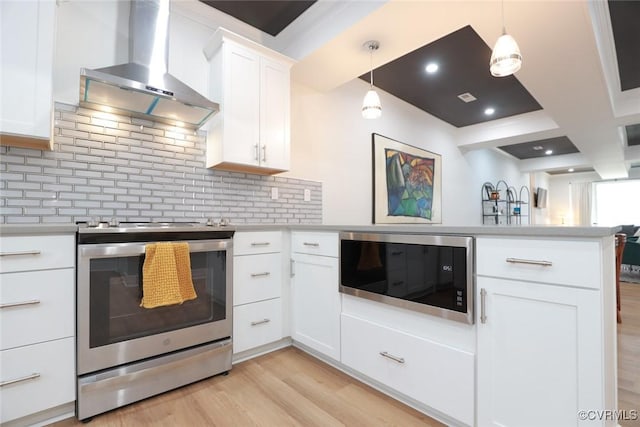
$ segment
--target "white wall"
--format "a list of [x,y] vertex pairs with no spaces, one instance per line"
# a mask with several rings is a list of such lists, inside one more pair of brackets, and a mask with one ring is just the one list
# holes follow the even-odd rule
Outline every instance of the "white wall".
[[398,99],[380,91],[383,108],[382,118],[375,120],[364,120],[360,114],[362,100],[368,85],[361,80],[355,80],[327,93],[321,93],[301,84],[292,83],[292,167],[289,176],[323,181],[323,221],[328,224],[372,224],[372,132],[442,155],[442,213],[443,225],[481,224],[481,185],[486,181],[495,182],[502,178],[518,189],[523,185],[528,185],[528,175],[520,173],[515,162],[507,156],[492,150],[480,150],[462,154],[455,144],[455,128]]

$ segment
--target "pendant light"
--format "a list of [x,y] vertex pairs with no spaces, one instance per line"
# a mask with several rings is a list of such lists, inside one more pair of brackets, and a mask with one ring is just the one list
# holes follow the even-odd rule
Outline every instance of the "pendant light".
[[365,42],[364,46],[370,53],[370,88],[364,98],[362,108],[362,116],[367,119],[375,119],[380,117],[382,113],[382,108],[379,96],[373,86],[373,64],[372,60],[373,52],[379,48],[379,42],[374,40]]
[[506,33],[504,22],[504,0],[502,0],[502,34],[498,39],[493,49],[490,61],[490,71],[493,76],[498,77],[508,76],[516,72],[521,68],[522,58],[519,48],[514,38],[510,35]]

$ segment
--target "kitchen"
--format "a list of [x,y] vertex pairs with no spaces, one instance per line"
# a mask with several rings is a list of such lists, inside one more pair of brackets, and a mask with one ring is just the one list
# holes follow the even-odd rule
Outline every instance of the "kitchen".
[[[78,72],[81,67],[96,68],[127,62],[128,4],[124,2],[60,2],[57,8],[53,93],[56,104],[56,150],[44,151],[21,148],[2,148],[6,204],[3,208],[5,223],[72,223],[77,220],[110,219],[137,221],[178,221],[229,218],[232,224],[333,225],[347,224],[354,227],[371,224],[371,133],[377,133],[439,153],[443,158],[443,179],[449,190],[442,195],[443,226],[480,225],[480,205],[477,201],[482,182],[503,179],[518,187],[531,184],[529,172],[522,172],[519,163],[494,150],[461,150],[457,141],[470,141],[471,130],[463,129],[456,136],[453,127],[383,92],[383,116],[377,120],[362,120],[359,111],[367,84],[354,78],[368,71],[370,58],[360,45],[376,34],[364,36],[352,50],[359,64],[343,86],[323,92],[310,85],[304,74],[296,80],[296,65],[292,67],[291,104],[291,158],[289,172],[268,176],[205,169],[204,162],[206,152],[204,131],[188,134],[144,121],[99,117],[83,107],[78,108]],[[203,52],[218,24],[259,41],[267,36],[218,13],[213,21],[201,22],[209,11],[196,2],[175,2],[172,6],[169,63],[169,71],[201,93],[209,93],[208,71],[211,65]],[[345,4],[337,14],[366,14],[378,4]],[[385,39],[373,59],[385,63]],[[330,51],[323,59],[334,68],[339,68]],[[496,34],[488,38],[497,37],[500,25],[498,15],[495,19]],[[340,21],[330,31],[340,32]],[[535,172],[537,181],[548,179]],[[528,72],[525,65],[519,75]]]

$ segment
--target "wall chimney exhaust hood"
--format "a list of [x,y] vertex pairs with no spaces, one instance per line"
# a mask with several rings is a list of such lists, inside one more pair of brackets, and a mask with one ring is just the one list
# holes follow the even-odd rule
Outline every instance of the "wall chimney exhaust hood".
[[128,63],[93,70],[82,68],[80,75],[80,105],[86,107],[102,111],[126,115],[188,128],[199,128],[211,117],[219,111],[219,105],[209,100],[168,73],[169,23],[169,0],[132,0],[130,12],[130,55]]

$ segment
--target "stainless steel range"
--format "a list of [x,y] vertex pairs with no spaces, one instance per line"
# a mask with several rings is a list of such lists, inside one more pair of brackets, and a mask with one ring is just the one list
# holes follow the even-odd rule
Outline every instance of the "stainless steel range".
[[[78,231],[77,314],[77,418],[83,420],[98,414],[231,369],[232,342],[232,238],[234,231],[228,227],[187,223],[117,223],[113,222],[81,224]],[[153,242],[188,242],[192,277],[197,298],[181,303],[149,309],[140,306],[142,295],[142,275],[146,245]]]

